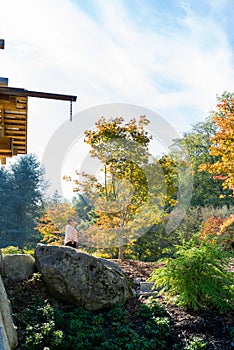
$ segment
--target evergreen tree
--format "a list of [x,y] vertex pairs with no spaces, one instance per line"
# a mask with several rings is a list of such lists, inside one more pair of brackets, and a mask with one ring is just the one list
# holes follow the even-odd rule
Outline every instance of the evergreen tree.
[[35,234],[35,222],[40,214],[43,204],[43,196],[46,186],[46,182],[43,176],[44,174],[44,170],[34,155],[29,154],[29,155],[18,157],[15,163],[12,164],[9,168],[2,171],[0,176],[1,186],[1,191],[3,194],[0,201],[1,209],[0,217],[4,224],[1,228],[1,238],[3,238],[3,234],[8,238],[1,243],[4,245],[9,244],[21,246],[31,239]]
[[3,234],[4,234],[7,227],[9,208],[8,209],[9,204],[9,197],[11,193],[10,183],[9,181],[8,174],[5,168],[1,166],[0,171],[0,229],[2,233]]

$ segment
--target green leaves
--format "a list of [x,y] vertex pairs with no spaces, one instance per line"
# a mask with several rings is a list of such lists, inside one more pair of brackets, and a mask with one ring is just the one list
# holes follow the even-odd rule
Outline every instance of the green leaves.
[[226,271],[226,267],[230,257],[220,247],[209,242],[204,243],[199,246],[190,241],[182,246],[177,248],[175,260],[171,258],[167,260],[166,266],[155,270],[151,276],[150,280],[155,281],[156,287],[162,287],[167,297],[179,306],[186,306],[195,310],[203,308],[215,308],[222,312],[230,308],[233,309],[234,291],[232,285],[233,281],[233,277],[231,273]]
[[44,193],[46,182],[44,178],[44,170],[34,155],[29,154],[15,159],[17,160],[8,169],[0,168],[0,242],[2,246],[11,245],[13,244],[21,247],[25,244],[34,241],[38,238],[35,232],[35,222],[41,212]]
[[[215,207],[227,204],[231,204],[231,200],[228,196],[231,192],[228,190],[223,188],[219,181],[215,180],[212,173],[205,171],[201,171],[201,165],[206,163],[213,164],[221,158],[217,155],[210,153],[210,148],[212,145],[212,140],[215,136],[218,130],[217,126],[212,115],[211,115],[202,122],[194,124],[191,130],[183,135],[183,137],[175,142],[175,150],[172,150],[172,154],[183,153],[184,149],[188,151],[192,162],[193,178],[193,194],[191,200],[191,206],[213,206]],[[226,196],[225,199],[221,199],[220,196]]]
[[[57,350],[70,350],[68,349],[81,350],[87,349],[94,350],[116,350],[120,349],[125,350],[149,350],[156,349],[161,350],[166,348],[167,341],[170,331],[169,318],[162,316],[166,313],[151,297],[142,307],[137,313],[135,310],[134,321],[138,319],[138,322],[132,322],[130,311],[119,305],[112,309],[101,312],[92,312],[79,307],[71,309],[69,307],[61,309],[53,307],[47,302],[41,302],[26,311],[24,315],[24,322],[26,325],[26,338],[25,343],[21,343],[21,348],[27,350],[42,350],[46,349]],[[142,312],[143,308],[149,312]]]
[[[96,222],[87,229],[88,245],[97,248],[107,248],[112,249],[118,247],[119,251],[119,258],[123,260],[123,247],[146,232],[151,226],[161,221],[164,211],[165,204],[172,205],[170,197],[174,195],[174,190],[171,177],[168,173],[168,169],[174,166],[170,161],[165,159],[161,164],[155,159],[150,159],[149,144],[151,137],[145,129],[149,122],[145,116],[140,116],[139,120],[133,119],[126,123],[122,117],[106,119],[102,116],[96,124],[96,129],[85,131],[85,142],[91,146],[90,155],[102,162],[98,176],[84,173],[77,173],[78,179],[74,180],[76,186],[74,190],[85,196],[97,217]],[[167,197],[167,190],[171,193]],[[167,172],[167,177],[163,171]]]

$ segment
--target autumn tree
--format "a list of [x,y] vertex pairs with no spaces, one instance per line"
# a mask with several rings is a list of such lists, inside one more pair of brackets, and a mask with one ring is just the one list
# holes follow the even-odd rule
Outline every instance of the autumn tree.
[[68,202],[55,204],[54,202],[50,202],[46,209],[45,213],[39,220],[36,228],[40,233],[42,237],[41,242],[59,245],[59,244],[63,244],[64,240],[64,233],[65,227],[67,223],[68,218],[74,218],[77,216],[77,212],[75,208]]
[[160,221],[164,208],[166,187],[164,174],[162,168],[156,159],[151,159],[148,147],[151,137],[145,129],[149,122],[144,116],[141,116],[138,123],[135,118],[126,123],[123,118],[118,117],[107,120],[103,117],[96,123],[96,129],[85,131],[85,141],[90,147],[90,155],[100,161],[100,175],[99,180],[95,175],[82,173],[75,181],[76,185],[74,190],[86,196],[90,204],[94,207],[97,218],[96,223],[89,228],[88,232],[91,238],[92,244],[107,246],[118,246],[119,252],[119,258],[123,259],[123,247],[134,237],[140,236],[144,232],[152,225]]
[[211,139],[210,155],[217,157],[217,160],[213,164],[209,162],[203,164],[200,168],[200,170],[205,170],[213,174],[215,179],[222,180],[223,182],[222,184],[224,189],[230,189],[232,192],[232,197],[234,194],[234,93],[225,93],[220,97],[218,99],[217,110],[213,114],[213,118],[215,123],[217,127],[217,131]]
[[209,240],[213,242],[214,243],[220,243],[225,248],[229,250],[233,250],[234,248],[234,214],[231,214],[231,215],[225,218],[221,218],[220,216],[212,216],[206,220],[202,231],[200,235],[200,239],[203,240]]

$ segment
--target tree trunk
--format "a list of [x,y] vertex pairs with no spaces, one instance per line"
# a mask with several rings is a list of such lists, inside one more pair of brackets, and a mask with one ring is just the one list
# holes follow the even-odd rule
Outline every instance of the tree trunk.
[[119,247],[118,259],[123,260],[123,247],[121,244]]

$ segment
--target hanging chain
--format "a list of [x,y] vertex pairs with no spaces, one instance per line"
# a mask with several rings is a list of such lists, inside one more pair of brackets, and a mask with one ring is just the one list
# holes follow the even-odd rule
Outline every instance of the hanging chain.
[[70,101],[70,122],[72,122],[72,101]]

